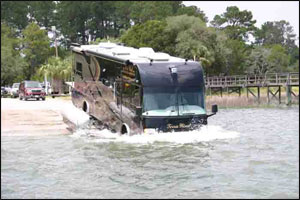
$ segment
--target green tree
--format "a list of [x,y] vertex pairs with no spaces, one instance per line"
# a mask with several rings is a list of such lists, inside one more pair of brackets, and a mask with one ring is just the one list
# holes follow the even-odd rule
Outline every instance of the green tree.
[[286,72],[288,71],[289,57],[286,52],[286,49],[280,45],[272,45],[267,47],[259,46],[255,47],[252,51],[247,61],[248,69],[247,67],[247,72],[252,73],[263,75],[270,72],[279,73]]
[[290,60],[289,67],[291,70],[292,71],[298,71],[299,73],[299,47],[295,46],[297,47],[292,48],[290,54],[289,52]]
[[229,40],[225,33],[221,31],[215,30],[216,37],[208,43],[212,44],[211,45],[211,51],[214,57],[214,61],[210,67],[204,68],[207,76],[214,75],[218,75],[222,73],[227,75],[228,72],[231,71],[231,67],[232,67],[231,63],[232,51],[231,49],[227,47],[228,45],[227,41]]
[[[194,37],[196,33],[192,30],[189,31],[187,30],[191,29],[198,30],[201,32],[205,26],[205,22],[204,22],[199,18],[192,16],[184,15],[180,15],[182,16],[171,16],[166,18],[166,21],[167,25],[166,25],[164,34],[169,37],[168,38],[168,43],[166,48],[167,52],[173,55],[180,55],[178,51],[176,50],[176,46],[179,41],[183,42],[183,38],[179,39],[177,38],[179,34],[183,31],[187,31],[191,34],[193,34],[189,36]],[[194,58],[191,54],[190,58]]]
[[69,56],[64,59],[62,59],[58,57],[50,57],[48,60],[47,64],[43,64],[39,69],[38,72],[40,75],[50,77],[52,80],[52,86],[54,91],[59,91],[59,94],[61,94],[63,89],[63,81],[67,79],[71,76],[72,68],[72,56]]
[[255,34],[256,40],[256,44],[263,45],[273,45],[278,44],[286,48],[287,52],[290,57],[290,61],[289,65],[295,67],[290,67],[296,71],[295,66],[297,66],[297,61],[299,64],[299,49],[297,45],[295,43],[296,39],[296,35],[293,31],[293,27],[287,21],[283,20],[280,21],[268,22],[264,23],[261,27],[261,29],[258,29]]
[[271,50],[267,48],[260,46],[256,46],[252,51],[248,59],[247,60],[247,68],[246,72],[248,73],[252,73],[262,75],[266,74],[268,72],[273,71],[272,68],[273,67],[271,63],[270,63],[268,59],[271,54]]
[[[196,27],[191,28],[185,31],[180,32],[176,38],[176,42],[175,51],[179,57],[188,58],[188,59],[192,59],[195,61],[201,61],[201,63],[206,67],[210,67],[214,60],[213,54],[212,56],[211,50],[204,39],[207,32],[206,27],[203,27],[199,26],[197,31]],[[200,39],[199,36],[203,36]]]
[[92,14],[91,9],[90,9],[93,2],[70,1],[61,1],[57,3],[57,25],[59,30],[61,30],[61,33],[72,42],[75,42],[83,44],[87,44],[88,38],[87,29],[88,31],[90,26],[91,26],[90,22],[92,19]]
[[185,14],[189,16],[199,17],[202,21],[207,23],[208,22],[208,18],[206,17],[205,13],[196,6],[189,6],[187,7],[182,4],[181,3],[181,7],[177,10],[176,15],[185,15]]
[[40,27],[45,27],[47,31],[51,30],[51,26],[54,25],[55,25],[55,15],[56,3],[53,1],[31,1],[27,3],[29,4],[28,5],[30,16],[31,18],[35,20]]
[[227,75],[233,75],[240,74],[244,73],[246,67],[245,62],[249,54],[251,49],[243,42],[239,40],[234,40],[228,39],[224,41],[225,43],[225,48],[230,49],[230,54],[227,55],[228,64],[225,71],[223,72]]
[[230,6],[232,7],[227,7],[226,12],[220,15],[216,15],[211,23],[214,27],[220,29],[224,29],[230,39],[237,40],[248,40],[248,36],[249,34],[253,34],[256,29],[255,25],[256,21],[257,20],[252,20],[252,15],[251,11],[243,10],[245,11],[240,11],[238,7],[234,6]]
[[24,69],[26,63],[25,62],[23,58],[21,57],[19,48],[20,44],[20,40],[15,37],[15,30],[11,28],[4,23],[1,23],[1,77],[1,85],[5,85],[14,83],[15,82],[19,82],[24,79],[23,72],[23,67]]
[[34,23],[30,23],[23,31],[24,38],[22,42],[23,47],[22,52],[25,56],[26,57],[24,57],[27,62],[28,66],[25,70],[25,78],[29,80],[33,74],[34,74],[37,67],[38,67],[46,61],[49,55],[50,51],[50,43],[49,39],[45,30],[41,30],[39,26]]
[[121,33],[121,31],[128,30],[131,26],[131,20],[130,16],[131,12],[131,7],[134,2],[132,1],[115,1],[114,4],[115,8],[115,12],[113,17],[118,30],[117,33],[119,34],[117,35],[118,37]]
[[144,47],[150,47],[154,49],[156,51],[164,51],[165,44],[166,40],[165,41],[166,36],[164,33],[164,28],[166,25],[166,23],[161,21],[154,20],[150,20],[145,23],[133,26],[133,27],[128,30],[125,34],[121,36],[121,41],[127,45],[128,46],[137,47],[135,48]]
[[131,7],[131,11],[130,16],[134,23],[136,24],[140,24],[145,22],[149,20],[162,20],[168,16],[171,16],[175,14],[173,9],[177,7],[173,4],[179,3],[181,2],[163,1],[134,1],[133,5]]
[[4,21],[10,26],[16,29],[16,30],[19,34],[28,24],[28,20],[27,15],[29,11],[28,8],[28,2],[26,1],[1,1],[1,22]]
[[280,44],[289,48],[291,48],[295,47],[296,34],[293,33],[293,27],[287,21],[283,20],[279,21],[269,22],[265,22],[263,25],[262,23],[261,29],[257,29],[255,33],[256,42],[257,44],[266,45]]
[[[175,16],[166,18],[167,24],[165,30],[165,34],[170,38],[169,43],[169,49],[171,49],[171,54],[174,52],[175,55],[181,57],[195,60],[200,61],[206,67],[210,67],[215,60],[214,56],[213,47],[216,41],[216,35],[214,31],[206,26],[205,22],[198,17],[183,15],[180,16]],[[173,49],[170,48],[173,47]]]
[[272,66],[272,70],[275,72],[280,72],[278,73],[286,72],[290,69],[288,69],[289,61],[289,57],[285,48],[280,45],[277,44],[275,45],[270,46],[271,53],[268,59]]
[[[93,39],[100,38],[105,38],[108,36],[112,36],[114,37],[118,35],[119,23],[118,17],[124,17],[124,19],[120,21],[127,23],[126,22],[127,18],[126,13],[127,14],[129,8],[126,8],[126,3],[128,6],[132,3],[130,2],[126,2],[120,3],[122,2],[106,1],[98,1],[94,2],[90,2],[90,8],[86,7],[87,11],[90,9],[90,15],[88,20],[86,24],[89,31],[90,29],[89,34],[93,35]],[[119,13],[118,14],[115,12],[119,11]]]

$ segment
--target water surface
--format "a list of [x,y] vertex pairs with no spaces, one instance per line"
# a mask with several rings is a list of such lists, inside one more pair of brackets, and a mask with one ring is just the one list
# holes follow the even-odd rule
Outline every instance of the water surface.
[[100,131],[83,129],[76,131],[73,135],[51,136],[21,136],[15,137],[1,136],[1,198],[8,198],[299,198],[299,107],[278,109],[222,109],[214,116],[208,119],[209,125],[201,131],[134,136],[118,136],[106,130]]

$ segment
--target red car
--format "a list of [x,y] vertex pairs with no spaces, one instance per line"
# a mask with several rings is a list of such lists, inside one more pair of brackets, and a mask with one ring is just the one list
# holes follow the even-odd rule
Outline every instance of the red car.
[[45,100],[45,96],[46,94],[44,89],[38,81],[22,81],[19,87],[19,99],[22,100],[22,99],[27,100],[31,98],[36,98],[34,99],[38,100],[40,99]]

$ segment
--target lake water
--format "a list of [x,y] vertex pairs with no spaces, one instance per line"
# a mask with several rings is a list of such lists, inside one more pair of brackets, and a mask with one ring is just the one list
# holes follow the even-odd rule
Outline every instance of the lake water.
[[15,137],[1,136],[1,198],[299,198],[299,107],[275,109],[220,109],[216,115],[208,119],[209,125],[200,131],[176,133],[130,136],[118,136],[106,130],[100,131],[81,129],[77,131],[72,135],[50,136],[19,136]]

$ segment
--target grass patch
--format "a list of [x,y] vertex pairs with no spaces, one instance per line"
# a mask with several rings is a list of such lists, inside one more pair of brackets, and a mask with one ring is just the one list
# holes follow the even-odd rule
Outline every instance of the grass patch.
[[[211,94],[210,89],[206,90],[206,108],[210,109],[212,104],[217,104],[219,108],[271,108],[286,107],[287,102],[287,98],[286,87],[282,86],[280,91],[281,93],[281,102],[279,105],[279,93],[278,91],[279,87],[269,87],[270,90],[274,95],[277,91],[276,98],[271,94],[269,94],[270,100],[268,104],[268,87],[260,87],[260,102],[255,98],[249,91],[247,99],[247,88],[241,88],[241,97],[237,92],[229,93],[227,89],[223,89],[222,98],[220,91]],[[293,93],[298,97],[291,95],[292,99],[291,105],[299,105],[299,87],[295,86],[291,88]],[[257,88],[249,88],[257,97],[258,95]]]
[[[213,104],[217,104],[219,108],[270,108],[287,107],[286,103],[287,99],[285,95],[281,95],[281,101],[280,105],[279,102],[276,98],[271,99],[270,103],[268,103],[268,99],[266,94],[264,95],[261,94],[260,98],[260,102],[259,102],[251,95],[250,94],[248,99],[246,95],[239,96],[237,95],[231,95],[215,96],[217,95],[211,96],[206,96],[206,109],[210,109]],[[292,100],[292,105],[299,105],[299,98],[293,97]]]

